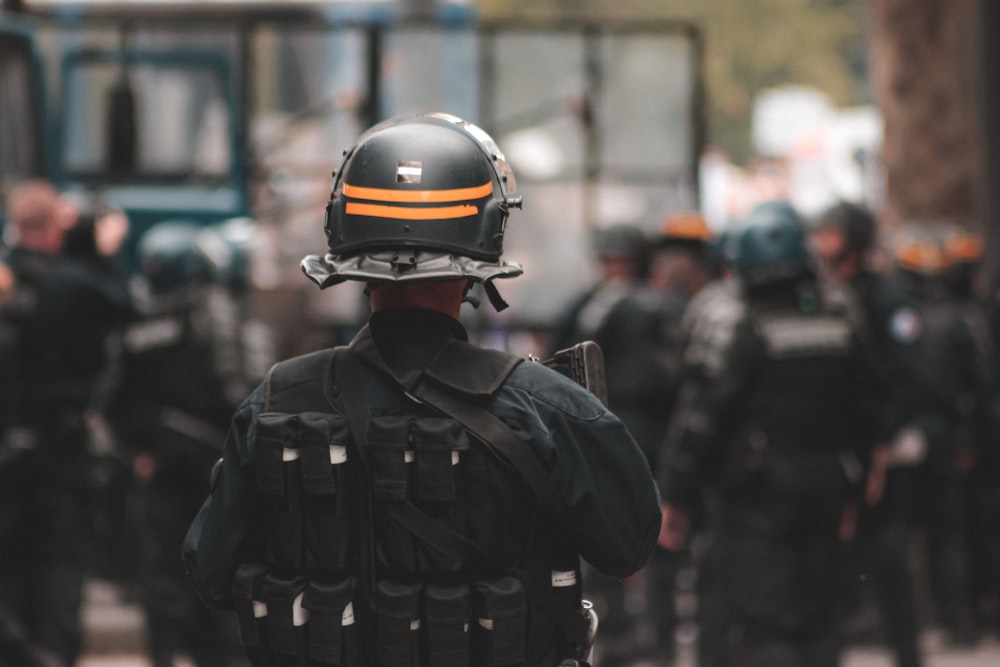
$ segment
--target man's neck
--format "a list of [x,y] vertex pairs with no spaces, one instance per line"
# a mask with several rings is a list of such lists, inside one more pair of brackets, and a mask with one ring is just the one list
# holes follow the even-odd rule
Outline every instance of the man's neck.
[[465,287],[465,281],[450,280],[407,283],[383,283],[370,286],[370,304],[373,312],[402,309],[425,309],[442,313],[458,320]]

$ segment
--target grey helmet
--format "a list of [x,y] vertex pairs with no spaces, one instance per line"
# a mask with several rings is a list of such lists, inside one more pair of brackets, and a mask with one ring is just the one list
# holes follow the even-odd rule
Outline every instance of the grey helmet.
[[350,280],[369,282],[423,281],[464,277],[484,284],[491,301],[498,310],[506,307],[491,281],[521,275],[521,265],[501,259],[503,238],[509,209],[521,205],[512,171],[491,137],[479,127],[446,113],[401,116],[378,124],[364,133],[337,169],[324,223],[329,252],[324,256],[310,255],[301,261],[302,271],[322,288]]

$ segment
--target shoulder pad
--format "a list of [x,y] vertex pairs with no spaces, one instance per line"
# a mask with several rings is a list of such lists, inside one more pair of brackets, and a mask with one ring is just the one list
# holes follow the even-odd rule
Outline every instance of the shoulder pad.
[[331,380],[330,375],[334,349],[328,348],[282,361],[272,366],[265,379],[266,387],[264,409],[271,411],[279,410],[290,411],[282,406],[287,405],[291,406],[291,411],[326,411],[328,407],[328,391]]
[[524,360],[520,357],[501,351],[481,348],[463,341],[453,340],[442,349],[426,370],[426,376],[439,383],[472,396],[485,397],[491,396],[498,390],[515,367]]

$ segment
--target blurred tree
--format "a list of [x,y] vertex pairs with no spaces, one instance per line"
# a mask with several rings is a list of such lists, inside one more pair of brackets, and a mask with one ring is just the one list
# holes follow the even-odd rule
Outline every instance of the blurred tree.
[[709,142],[724,149],[734,160],[743,161],[751,155],[750,126],[753,96],[759,91],[776,85],[797,84],[812,86],[829,95],[838,104],[845,105],[871,101],[866,78],[867,1],[861,0],[479,0],[479,12],[484,19],[561,20],[581,17],[614,20],[639,20],[672,19],[691,20],[701,27],[706,40],[705,71],[708,105]]
[[980,149],[977,116],[980,105],[976,40],[978,13],[976,0],[874,0],[872,7],[873,22],[872,49],[873,76],[881,109],[886,120],[883,154],[887,178],[887,198],[884,216],[887,223],[968,223],[976,219],[979,207]]

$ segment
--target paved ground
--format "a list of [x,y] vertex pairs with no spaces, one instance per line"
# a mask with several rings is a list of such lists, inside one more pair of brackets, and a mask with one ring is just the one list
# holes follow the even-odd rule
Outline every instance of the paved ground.
[[[143,620],[139,608],[120,599],[115,588],[100,582],[92,582],[87,586],[84,619],[87,650],[77,667],[151,667],[151,663],[143,654]],[[972,649],[962,650],[944,649],[933,633],[927,633],[924,639],[926,662],[924,667],[1000,667],[1000,640],[993,638],[985,639]],[[893,662],[888,652],[878,647],[856,647],[849,650],[840,667],[893,667]],[[675,667],[698,667],[690,651],[682,647]],[[632,667],[662,667],[648,662],[637,662]],[[179,660],[174,667],[194,667],[189,661]]]

